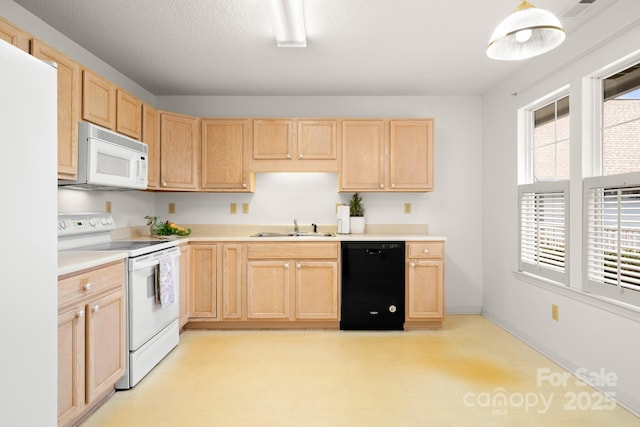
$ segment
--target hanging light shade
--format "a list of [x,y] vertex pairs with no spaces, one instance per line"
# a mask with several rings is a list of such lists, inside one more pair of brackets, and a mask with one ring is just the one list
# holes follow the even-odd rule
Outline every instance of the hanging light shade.
[[557,47],[565,40],[566,34],[558,18],[548,11],[536,8],[526,0],[522,0],[521,4],[516,8],[515,12],[502,21],[496,28],[491,36],[487,50],[488,57],[499,60],[520,60],[530,58],[547,52]]

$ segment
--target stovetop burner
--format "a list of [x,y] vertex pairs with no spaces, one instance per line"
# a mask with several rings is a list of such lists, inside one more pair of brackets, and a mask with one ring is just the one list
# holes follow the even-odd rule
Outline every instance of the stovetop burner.
[[83,213],[79,214],[58,214],[58,251],[123,251],[128,253],[129,257],[135,257],[177,246],[178,240],[121,240],[113,241],[110,234],[115,228],[113,217],[107,213]]

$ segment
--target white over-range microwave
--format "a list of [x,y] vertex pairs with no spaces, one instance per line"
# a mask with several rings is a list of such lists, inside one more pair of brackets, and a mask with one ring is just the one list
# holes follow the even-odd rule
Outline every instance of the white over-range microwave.
[[64,180],[59,180],[57,185],[79,188],[99,190],[138,189],[146,189],[148,182],[147,174],[148,162],[148,145],[99,126],[86,122],[79,122],[78,131],[78,176],[76,181]]

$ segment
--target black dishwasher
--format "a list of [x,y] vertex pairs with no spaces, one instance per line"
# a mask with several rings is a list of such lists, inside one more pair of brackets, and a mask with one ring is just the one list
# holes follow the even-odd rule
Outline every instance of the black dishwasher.
[[405,243],[394,241],[360,241],[356,242],[341,242],[341,311],[340,330],[402,330],[405,316]]

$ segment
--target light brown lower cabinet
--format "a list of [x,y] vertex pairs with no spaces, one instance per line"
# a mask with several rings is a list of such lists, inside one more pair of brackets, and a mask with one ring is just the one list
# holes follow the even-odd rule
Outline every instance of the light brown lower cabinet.
[[406,275],[405,329],[428,327],[441,327],[444,319],[444,242],[407,242],[406,249],[407,256]]
[[191,265],[190,274],[190,280],[191,286],[190,291],[190,316],[194,318],[201,318],[214,320],[218,317],[217,300],[217,265],[218,245],[214,244],[191,244],[189,256]]
[[249,244],[247,250],[247,318],[257,320],[338,320],[338,243],[311,242],[291,243],[271,243]]
[[125,294],[124,289],[125,271],[124,262],[117,262],[103,267],[59,277],[58,288],[59,314],[58,319],[58,426],[66,426],[75,423],[113,390],[116,382],[123,376],[125,367]]

